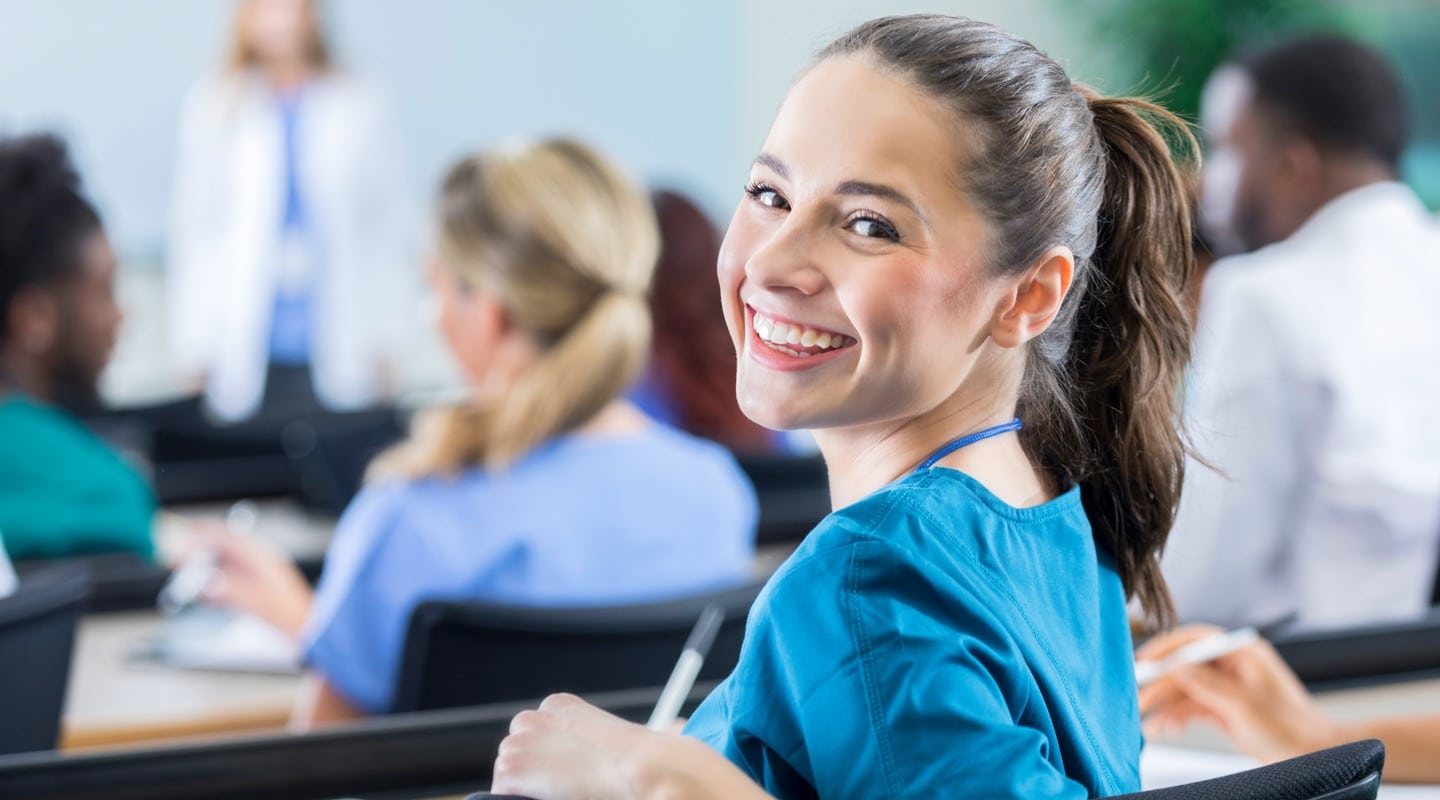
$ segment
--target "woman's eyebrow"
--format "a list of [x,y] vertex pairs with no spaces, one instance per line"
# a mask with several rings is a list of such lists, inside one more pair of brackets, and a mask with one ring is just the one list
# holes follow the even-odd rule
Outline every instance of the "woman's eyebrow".
[[788,180],[790,176],[788,168],[781,160],[774,156],[767,153],[762,153],[755,158],[753,164],[765,166],[775,172],[782,178]]
[[[836,194],[847,196],[872,196],[898,203],[904,206],[917,216],[926,227],[930,227],[928,220],[916,204],[903,193],[888,185],[870,182],[853,180],[840,183],[834,190]],[[790,180],[789,167],[780,159],[770,153],[762,153],[755,158],[753,165],[763,166],[773,171],[783,179]]]
[[850,196],[871,196],[892,201],[904,206],[917,216],[928,229],[929,223],[925,216],[914,202],[901,192],[887,185],[860,181],[847,181],[838,185],[835,190],[835,194]]

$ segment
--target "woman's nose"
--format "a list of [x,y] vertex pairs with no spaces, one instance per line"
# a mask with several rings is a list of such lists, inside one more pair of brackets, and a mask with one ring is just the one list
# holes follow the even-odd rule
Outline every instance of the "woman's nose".
[[792,216],[762,239],[745,264],[746,280],[774,291],[794,291],[806,296],[817,294],[824,288],[827,279],[818,262],[816,242],[800,218]]

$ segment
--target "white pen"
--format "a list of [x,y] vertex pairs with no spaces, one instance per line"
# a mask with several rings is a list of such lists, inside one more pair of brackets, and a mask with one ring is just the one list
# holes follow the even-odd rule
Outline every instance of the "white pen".
[[1254,627],[1243,627],[1231,631],[1216,633],[1182,646],[1163,658],[1149,661],[1140,661],[1135,664],[1137,684],[1141,687],[1174,673],[1184,666],[1208,662],[1232,653],[1258,640],[1259,634]]
[[704,661],[724,619],[724,611],[719,605],[709,605],[704,609],[696,623],[647,723],[647,728],[658,731],[668,729],[674,722],[699,673]]

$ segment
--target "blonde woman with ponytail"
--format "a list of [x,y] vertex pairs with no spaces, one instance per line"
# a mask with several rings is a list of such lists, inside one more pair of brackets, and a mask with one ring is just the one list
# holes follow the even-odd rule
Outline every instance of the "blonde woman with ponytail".
[[1160,626],[1174,615],[1157,561],[1175,513],[1185,460],[1175,400],[1192,333],[1181,295],[1192,266],[1186,180],[1164,136],[1193,153],[1194,141],[1182,121],[1144,100],[1106,97],[1073,83],[1058,64],[1028,43],[989,24],[948,16],[907,16],[865,22],[827,47],[790,89],[751,172],[725,240],[719,267],[722,300],[738,355],[737,393],[743,410],[766,427],[811,429],[828,465],[834,510],[775,573],[751,612],[739,665],[691,716],[684,737],[646,732],[563,695],[517,717],[495,763],[495,789],[553,800],[584,797],[977,798],[1094,798],[1139,790],[1140,723],[1126,603],[1131,598]]
[[619,396],[639,374],[649,351],[651,326],[646,296],[659,247],[656,223],[648,197],[606,161],[579,143],[555,140],[471,157],[457,164],[444,180],[438,210],[438,245],[431,272],[439,307],[439,329],[473,390],[466,403],[421,414],[410,439],[374,461],[369,484],[342,517],[314,597],[291,564],[242,540],[222,540],[224,578],[212,593],[219,602],[249,610],[300,639],[319,688],[297,713],[297,725],[384,711],[390,706],[409,613],[421,598],[450,597],[536,605],[612,604],[658,600],[743,582],[751,569],[756,508],[753,491],[729,454],[720,447],[653,423]]

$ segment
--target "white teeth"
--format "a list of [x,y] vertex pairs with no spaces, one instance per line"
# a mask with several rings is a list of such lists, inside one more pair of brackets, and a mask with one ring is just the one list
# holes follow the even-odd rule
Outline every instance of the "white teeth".
[[784,322],[776,321],[755,313],[752,325],[758,337],[780,351],[796,357],[809,357],[818,353],[798,350],[791,346],[824,350],[843,347],[855,343],[852,338],[839,334],[834,334]]

